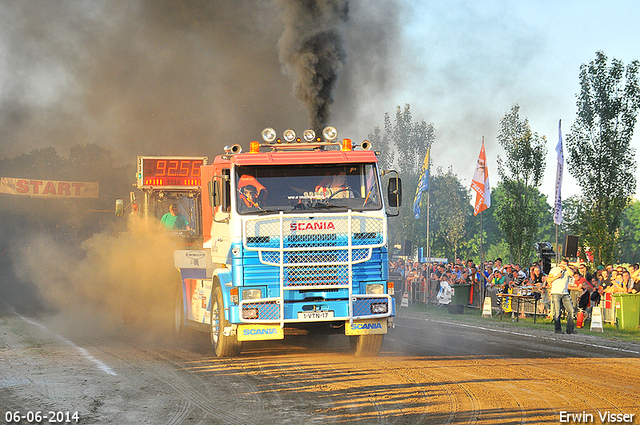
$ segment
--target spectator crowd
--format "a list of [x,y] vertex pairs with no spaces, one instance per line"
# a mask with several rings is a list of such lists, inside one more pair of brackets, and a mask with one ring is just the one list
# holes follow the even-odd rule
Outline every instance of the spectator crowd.
[[[394,289],[401,294],[408,293],[411,300],[424,302],[435,299],[434,291],[438,290],[440,285],[430,285],[429,282],[445,282],[452,286],[459,284],[471,284],[469,305],[480,308],[483,297],[506,293],[531,295],[540,300],[538,314],[551,314],[551,304],[550,287],[547,283],[547,278],[540,263],[533,263],[529,268],[524,268],[519,264],[504,264],[501,258],[485,261],[481,268],[471,260],[463,261],[458,257],[455,262],[423,263],[400,260],[390,263],[390,271],[401,277],[401,283]],[[590,312],[592,306],[599,305],[604,293],[640,293],[640,267],[637,263],[628,266],[608,264],[592,270],[584,263],[570,264],[566,259],[562,263],[574,273],[568,287],[573,295],[575,309]]]

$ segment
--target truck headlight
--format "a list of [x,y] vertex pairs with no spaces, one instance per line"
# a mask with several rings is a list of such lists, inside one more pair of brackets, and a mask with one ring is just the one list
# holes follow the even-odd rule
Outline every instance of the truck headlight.
[[384,314],[388,312],[388,307],[387,303],[372,303],[371,306],[371,313],[374,314]]
[[273,128],[268,127],[268,128],[263,129],[262,133],[261,134],[262,138],[265,142],[269,143],[273,142],[276,138],[277,134]]
[[243,289],[242,294],[242,299],[245,300],[258,299],[262,297],[262,291],[259,289],[253,288],[251,289]]
[[303,139],[307,142],[313,142],[315,139],[315,133],[312,129],[308,129],[303,132]]
[[256,308],[250,308],[246,309],[243,309],[242,314],[243,319],[251,320],[253,319],[257,319],[258,317],[258,309]]
[[384,294],[384,285],[382,284],[369,284],[365,286],[366,292],[366,294],[373,294],[377,295]]
[[327,142],[332,142],[336,139],[337,139],[338,134],[336,128],[329,126],[325,127],[322,133],[324,138]]
[[295,131],[291,129],[284,130],[283,137],[287,143],[291,143],[292,142],[296,139],[296,135]]

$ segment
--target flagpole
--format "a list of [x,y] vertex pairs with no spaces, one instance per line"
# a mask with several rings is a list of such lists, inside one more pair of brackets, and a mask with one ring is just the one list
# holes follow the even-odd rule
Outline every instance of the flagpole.
[[428,187],[427,192],[427,200],[426,223],[426,245],[427,268],[426,283],[425,287],[426,293],[423,299],[426,302],[428,292],[430,283],[430,277],[432,264],[431,263],[430,245],[429,242],[430,208],[430,187]]
[[[478,268],[481,268],[481,277],[484,278],[484,264],[483,241],[483,215],[481,210],[480,215],[480,242],[481,266]],[[484,295],[485,286],[483,282],[481,282],[481,300],[484,300]],[[484,146],[484,135],[482,138],[482,146]]]
[[483,241],[483,214],[484,213],[480,212],[480,264],[478,268],[479,274],[480,272],[480,277],[479,281],[481,286],[480,291],[480,298],[482,304],[484,297],[485,286],[484,283],[484,264]]
[[560,227],[556,224],[555,226],[556,230],[556,237],[555,241],[556,253],[556,265],[558,265],[560,261],[559,260],[559,255],[560,255],[558,247],[558,227]]
[[557,164],[556,181],[554,205],[554,222],[556,226],[556,264],[560,263],[561,254],[559,251],[558,239],[559,227],[562,221],[562,214],[561,191],[563,168],[564,158],[562,142],[561,120],[559,120],[558,129],[558,143],[556,147],[557,157]]

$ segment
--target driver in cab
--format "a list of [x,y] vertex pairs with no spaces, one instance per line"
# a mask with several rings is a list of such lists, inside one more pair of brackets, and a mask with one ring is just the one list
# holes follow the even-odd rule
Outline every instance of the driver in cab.
[[347,184],[346,171],[341,171],[334,175],[325,176],[315,189],[316,195],[324,199],[347,198],[353,197],[352,191]]
[[176,203],[172,203],[169,208],[169,212],[163,215],[161,219],[161,223],[162,227],[166,230],[176,230],[180,231],[185,230],[190,230],[189,222],[186,217],[179,212],[178,206]]

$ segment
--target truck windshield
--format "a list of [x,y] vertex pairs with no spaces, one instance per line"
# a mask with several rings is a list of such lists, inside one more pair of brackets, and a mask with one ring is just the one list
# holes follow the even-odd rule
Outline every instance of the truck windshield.
[[290,212],[309,210],[379,210],[382,206],[379,185],[375,164],[332,164],[328,165],[272,166],[237,166],[235,172],[236,202],[239,214],[250,214],[285,211]]

